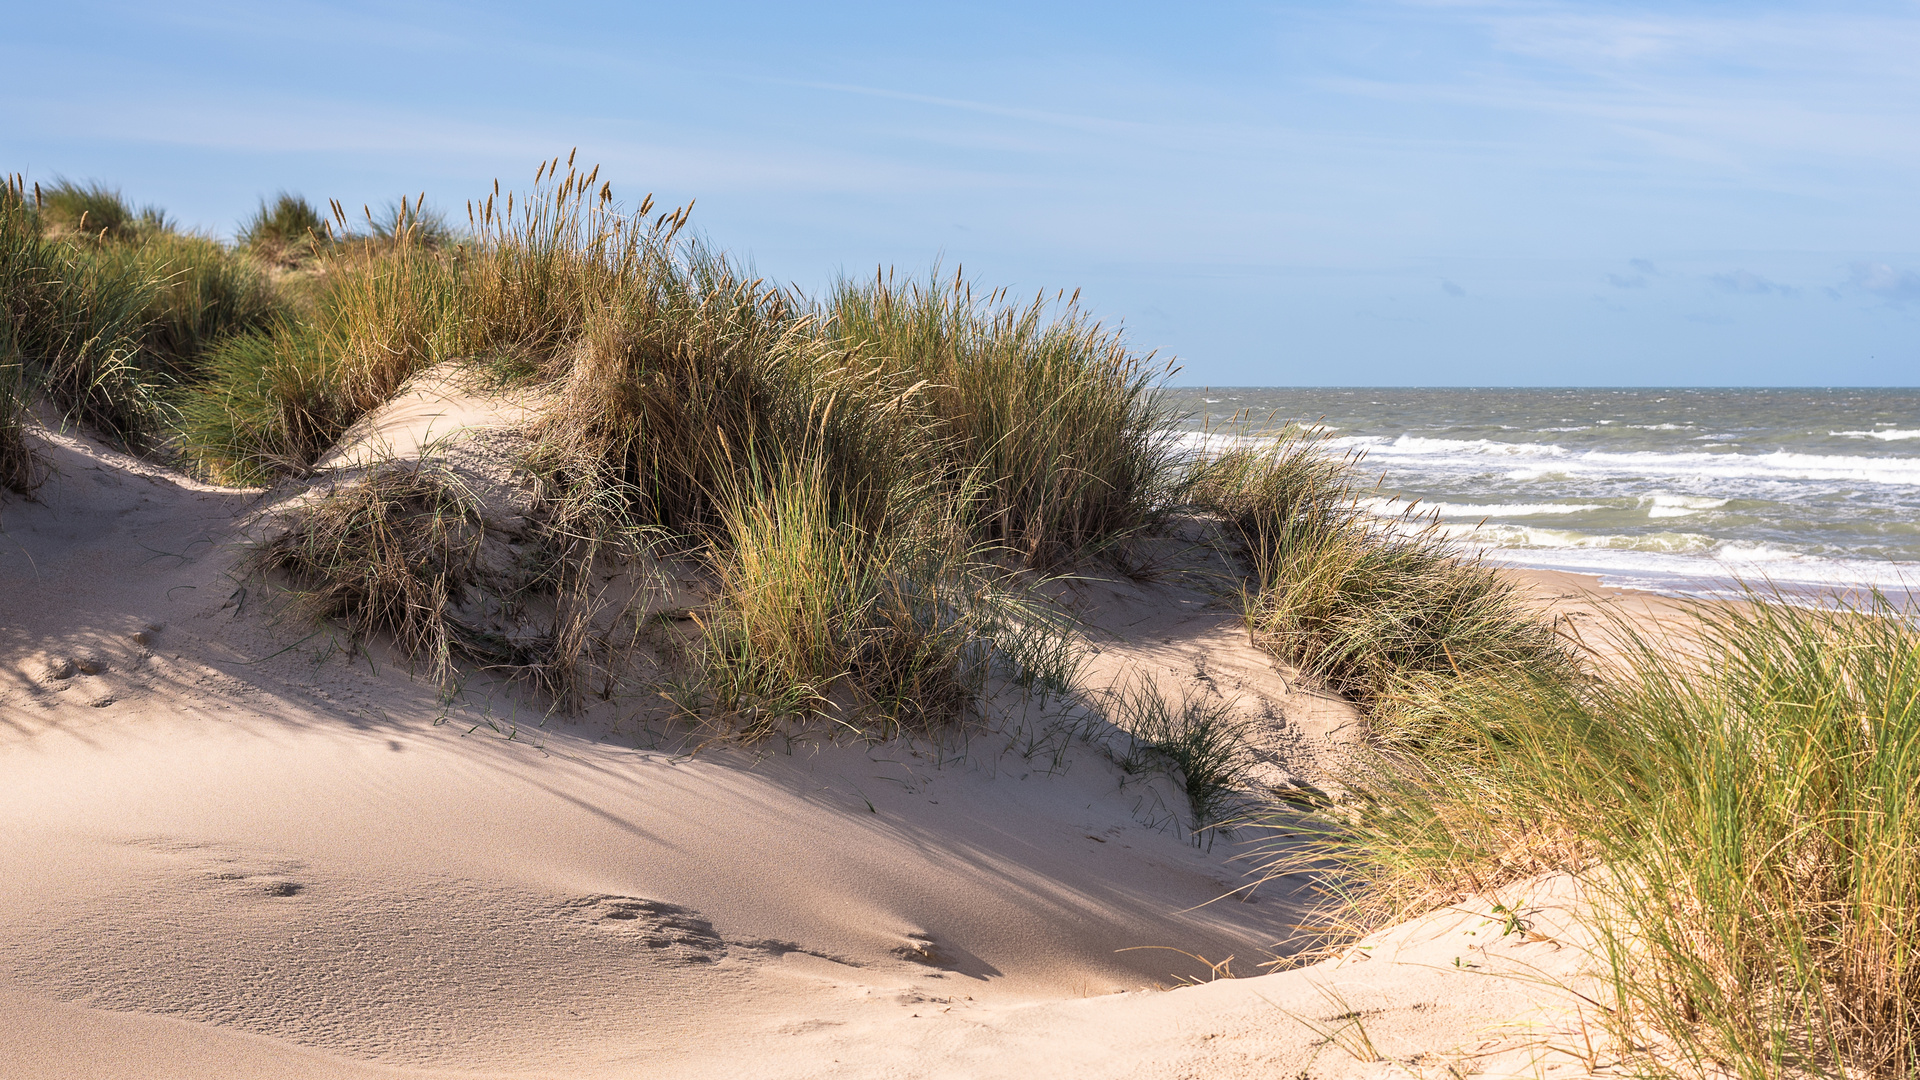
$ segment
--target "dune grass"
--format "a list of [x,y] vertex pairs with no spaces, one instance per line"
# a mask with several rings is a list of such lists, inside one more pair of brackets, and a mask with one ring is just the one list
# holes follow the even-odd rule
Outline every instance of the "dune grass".
[[30,396],[24,365],[13,342],[10,321],[0,317],[0,487],[20,495],[30,494],[39,484],[43,475],[41,463],[24,435],[28,425]]
[[[1048,681],[1061,651],[1056,621],[1040,616],[1017,571],[1111,546],[1152,519],[1161,463],[1153,368],[1072,306],[974,304],[963,287],[895,290],[884,282],[819,303],[765,283],[723,253],[683,235],[688,211],[620,210],[596,173],[557,159],[541,164],[531,193],[496,192],[470,207],[469,232],[453,239],[408,200],[394,210],[392,226],[350,234],[337,204],[332,241],[314,256],[320,283],[309,311],[227,339],[208,352],[182,406],[181,446],[215,478],[256,483],[309,468],[354,420],[386,402],[413,373],[453,359],[536,394],[545,402],[531,459],[558,500],[612,507],[663,552],[707,566],[716,587],[696,649],[706,707],[751,735],[781,724],[829,719],[867,730],[943,723],[965,715],[994,669],[1023,684]],[[368,622],[435,656],[459,653],[458,639],[396,621],[363,585],[369,551],[347,560],[273,566],[309,582],[344,573],[340,602],[368,607]],[[970,415],[1010,400],[990,422]]]
[[1168,368],[1127,348],[1119,334],[1104,327],[1064,295],[1014,304],[1001,290],[978,295],[960,275],[942,280],[936,271],[926,282],[898,281],[880,273],[868,282],[840,281],[822,303],[821,331],[838,347],[873,359],[883,370],[921,383],[925,427],[947,450],[946,468],[955,475],[973,472],[986,480],[974,513],[974,529],[1039,567],[1078,557],[1144,529],[1164,501],[1158,488],[1167,475],[1169,412],[1155,391]]
[[240,334],[229,338],[209,353],[202,364],[202,380],[181,397],[180,449],[216,482],[241,486],[264,484],[284,475],[301,476],[332,447],[357,414],[344,394],[333,357],[326,351],[319,332],[309,324],[291,321],[267,331]]
[[537,485],[515,531],[502,531],[499,506],[489,508],[437,446],[419,458],[382,460],[355,479],[311,498],[285,515],[282,528],[253,548],[248,558],[251,570],[283,575],[299,608],[312,618],[337,620],[353,641],[387,633],[409,660],[426,665],[429,676],[449,690],[458,683],[462,662],[530,682],[562,712],[578,712],[595,669],[593,619],[597,605],[593,576],[642,552],[637,535],[614,505]]
[[284,305],[256,268],[212,240],[173,232],[156,210],[134,215],[116,193],[96,185],[86,187],[65,183],[39,191],[40,202],[31,201],[24,180],[14,177],[0,215],[0,251],[11,337],[36,385],[72,421],[82,423],[126,448],[156,449],[166,441],[175,425],[174,398],[178,388],[198,378],[201,360],[218,342],[233,334],[262,329],[279,317]]
[[[15,343],[45,393],[69,420],[83,423],[119,445],[144,446],[165,424],[167,383],[156,371],[144,369],[142,351],[150,307],[162,284],[149,267],[133,260],[99,256],[85,247],[44,240],[26,228],[8,228],[0,241],[8,244],[11,269],[7,299]],[[33,220],[17,213],[14,222]]]
[[1442,535],[1435,520],[1409,512],[1387,517],[1369,511],[1367,491],[1356,486],[1356,457],[1328,452],[1326,431],[1295,428],[1190,462],[1183,484],[1186,499],[1221,516],[1242,545],[1254,578],[1246,612],[1255,641],[1369,709],[1376,735],[1392,738],[1418,737],[1420,708],[1436,686],[1506,671],[1558,679],[1575,677],[1577,652],[1522,603],[1510,582],[1480,560],[1478,553]]
[[1235,720],[1225,702],[1209,702],[1188,695],[1172,702],[1155,687],[1138,683],[1117,688],[1106,705],[1110,718],[1127,736],[1130,744],[1118,760],[1123,769],[1134,773],[1157,769],[1167,772],[1186,795],[1191,813],[1190,830],[1196,833],[1209,826],[1235,822],[1246,808],[1249,760],[1244,723]]
[[387,402],[414,373],[462,354],[461,279],[454,257],[411,226],[411,203],[396,212],[399,221],[380,242],[337,242],[317,249],[313,260],[321,273],[306,303],[250,312],[247,322],[228,325],[228,334],[198,359],[192,380],[177,394],[180,416],[177,433],[181,451],[204,472],[227,483],[263,483],[283,474],[300,475],[318,461],[355,420]]
[[1609,630],[1618,662],[1587,663],[1488,568],[1420,520],[1370,514],[1349,458],[1328,451],[1326,435],[1308,428],[1190,463],[1186,497],[1220,515],[1243,542],[1254,574],[1247,615],[1255,638],[1366,707],[1374,740],[1343,781],[1350,797],[1327,809],[1279,812],[1274,820],[1293,834],[1272,869],[1317,871],[1357,926],[1378,925],[1544,872],[1572,872],[1588,884],[1614,992],[1610,1021],[1633,1066],[1652,1075],[1910,1077],[1920,1072],[1920,614],[1873,598],[1863,608],[1810,606],[1763,593],[1696,607],[1684,624],[1654,631],[1619,622]]
[[722,496],[713,558],[718,570],[718,601],[704,620],[704,667],[721,706],[757,729],[789,720],[828,716],[857,729],[864,713],[885,724],[918,727],[959,717],[981,682],[968,657],[967,598],[958,594],[967,572],[963,547],[942,514],[923,521],[892,520],[878,530],[861,526],[862,509],[836,492],[821,453],[748,450],[748,470]]
[[1243,542],[1254,574],[1247,615],[1256,639],[1365,707],[1374,739],[1343,780],[1350,798],[1315,812],[1279,812],[1274,821],[1295,834],[1272,869],[1317,871],[1357,926],[1377,925],[1544,872],[1573,872],[1589,885],[1614,989],[1612,1024],[1637,1067],[1656,1075],[1912,1077],[1920,1067],[1920,614],[1874,599],[1863,609],[1807,606],[1762,593],[1696,607],[1686,624],[1656,632],[1619,622],[1609,630],[1621,662],[1588,663],[1492,571],[1421,520],[1370,514],[1349,458],[1328,451],[1326,435],[1308,428],[1190,463],[1186,497],[1218,513]]
[[460,276],[453,260],[412,221],[403,207],[397,224],[379,246],[343,245],[328,256],[325,283],[314,322],[326,351],[334,360],[334,375],[341,395],[357,417],[387,402],[412,374],[461,354]]
[[478,499],[447,469],[430,461],[389,463],[375,468],[364,478],[320,496],[299,511],[292,526],[252,553],[256,569],[285,573],[301,603],[317,618],[340,620],[349,634],[359,638],[378,631],[392,634],[406,654],[425,659],[435,679],[450,680],[456,658],[496,661],[501,650],[479,631],[450,614],[480,590],[499,587],[481,567],[482,526]]
[[9,175],[0,189],[0,486],[22,495],[35,488],[39,474],[38,461],[24,435],[31,398],[24,360],[16,339],[16,326],[26,306],[27,295],[35,288],[39,226],[21,178]]
[[235,334],[264,331],[287,313],[287,306],[255,264],[208,238],[165,231],[144,232],[135,243],[106,247],[94,256],[127,263],[131,273],[151,283],[152,291],[140,315],[141,364],[178,386],[200,379],[203,358],[223,340]]
[[1358,910],[1388,919],[1539,872],[1572,870],[1590,885],[1615,997],[1611,1018],[1622,1045],[1642,1047],[1637,1064],[1661,1075],[1910,1077],[1920,1065],[1920,639],[1914,614],[1875,600],[1864,609],[1811,608],[1756,594],[1735,605],[1699,607],[1673,638],[1616,626],[1628,662],[1617,675],[1583,681],[1504,675],[1456,683],[1436,702],[1420,752],[1382,755],[1355,779],[1360,799],[1319,822],[1318,840],[1288,857],[1341,866]]
[[137,212],[127,203],[118,190],[97,182],[82,183],[60,178],[48,187],[34,186],[34,200],[39,209],[43,227],[51,232],[92,240],[131,240],[146,231],[163,231],[169,228],[164,212],[150,206]]
[[326,220],[314,206],[301,196],[283,191],[270,200],[263,199],[255,213],[243,223],[238,238],[238,245],[270,264],[292,267],[301,264],[323,247],[330,235]]

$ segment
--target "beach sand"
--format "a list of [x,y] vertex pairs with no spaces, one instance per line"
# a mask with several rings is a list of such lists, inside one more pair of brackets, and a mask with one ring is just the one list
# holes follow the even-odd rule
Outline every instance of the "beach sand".
[[[1467,1073],[1577,1076],[1593,1016],[1577,994],[1591,962],[1573,919],[1578,899],[1566,880],[1544,880],[1394,928],[1311,965],[1284,959],[1315,919],[1314,897],[1286,878],[1250,888],[1249,829],[1197,844],[1168,782],[1129,774],[1067,729],[1074,716],[997,700],[995,719],[964,737],[876,743],[786,740],[685,751],[607,703],[576,719],[547,718],[519,692],[474,681],[455,702],[378,645],[362,653],[288,615],[235,570],[236,543],[278,493],[207,487],[68,434],[40,435],[56,474],[37,496],[0,514],[0,1049],[4,1077],[1324,1077]],[[1089,624],[1090,678],[1102,686],[1145,680],[1168,695],[1216,695],[1258,732],[1263,785],[1318,786],[1359,727],[1354,713],[1253,649],[1226,588],[1202,575],[1059,586]],[[369,427],[401,454],[437,424],[506,423],[498,413],[455,418],[418,393]],[[1603,590],[1536,574],[1542,592],[1612,602]],[[1532,933],[1506,933],[1500,902],[1528,917]],[[1204,558],[1176,536],[1166,560]]]

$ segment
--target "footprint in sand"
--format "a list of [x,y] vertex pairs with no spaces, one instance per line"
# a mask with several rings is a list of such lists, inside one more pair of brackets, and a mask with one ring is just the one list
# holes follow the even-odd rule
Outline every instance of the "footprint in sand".
[[131,839],[129,844],[167,857],[188,874],[187,879],[213,885],[237,899],[250,897],[285,898],[300,895],[310,886],[296,877],[305,867],[300,861],[266,854],[231,850],[219,846],[161,837]]
[[668,950],[684,963],[712,963],[727,954],[728,943],[719,936],[710,921],[692,909],[652,899],[606,894],[598,894],[567,901],[562,910],[587,919],[611,931],[640,938],[649,948]]
[[906,942],[892,949],[894,955],[908,961],[926,966],[946,968],[954,965],[955,959],[949,951],[941,947],[933,935],[922,931],[908,932]]

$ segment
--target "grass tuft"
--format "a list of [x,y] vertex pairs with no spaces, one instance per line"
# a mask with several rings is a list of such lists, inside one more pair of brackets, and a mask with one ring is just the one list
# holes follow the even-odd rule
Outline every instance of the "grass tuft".
[[268,483],[278,475],[305,475],[351,424],[356,414],[342,391],[335,364],[315,327],[290,321],[267,331],[231,336],[209,354],[203,365],[204,379],[185,394],[181,404],[181,451],[219,483],[244,486]]
[[1247,617],[1257,642],[1372,710],[1376,732],[1396,737],[1418,737],[1420,704],[1436,685],[1521,669],[1570,678],[1577,664],[1574,650],[1522,602],[1512,585],[1473,551],[1441,534],[1436,520],[1408,512],[1389,518],[1371,513],[1353,478],[1356,458],[1328,453],[1324,430],[1294,428],[1278,436],[1189,464],[1184,486],[1189,500],[1224,517],[1244,545],[1255,579]]
[[525,532],[505,535],[487,522],[482,501],[458,471],[433,452],[419,460],[389,460],[376,465],[363,476],[312,498],[291,510],[277,535],[259,545],[249,557],[251,570],[284,574],[300,607],[312,618],[338,620],[353,640],[389,633],[409,659],[427,664],[431,677],[450,688],[463,661],[529,680],[565,712],[578,711],[592,671],[594,597],[589,583],[607,556],[631,555],[631,535],[605,503],[594,504],[549,493],[530,502]]
[[19,495],[32,494],[44,477],[44,467],[25,437],[29,419],[29,394],[24,365],[13,342],[10,320],[0,317],[0,486]]
[[415,231],[402,227],[384,247],[342,246],[325,259],[325,282],[314,321],[323,348],[333,361],[338,393],[357,417],[384,405],[411,375],[461,354],[460,281],[457,267],[445,253],[417,239]]
[[1120,335],[1089,317],[1073,298],[1039,296],[1029,303],[1013,303],[999,290],[978,296],[962,277],[943,280],[936,275],[925,282],[897,282],[886,274],[864,283],[841,281],[824,302],[822,330],[837,347],[871,357],[883,369],[924,385],[921,399],[928,433],[945,448],[950,474],[977,474],[983,487],[971,523],[976,532],[1040,567],[1070,560],[1133,535],[1153,521],[1170,453],[1166,408],[1154,390],[1167,368],[1127,349]]
[[38,292],[39,230],[34,209],[26,194],[23,180],[10,175],[0,187],[0,485],[21,495],[31,492],[38,482],[41,468],[25,437],[30,399],[26,366],[16,339],[17,324],[32,308],[34,294]]
[[721,712],[737,718],[747,737],[769,734],[786,724],[824,718],[865,735],[928,730],[965,719],[974,710],[997,658],[1020,682],[1047,684],[1065,636],[1038,611],[1031,592],[974,546],[941,489],[929,486],[895,489],[879,510],[836,488],[829,459],[814,449],[761,464],[757,454],[724,499],[712,556],[719,573],[715,599],[703,621],[705,679]]
[[38,206],[28,200],[25,180],[14,177],[0,211],[0,276],[13,344],[38,387],[68,416],[127,447],[153,449],[164,444],[174,425],[173,397],[178,387],[196,381],[204,354],[226,336],[264,327],[279,315],[282,303],[258,271],[211,240],[177,233],[128,212],[114,218],[125,226],[84,233],[47,224],[93,215],[97,205],[125,208],[113,192],[63,183],[43,192]]
[[1920,1066],[1920,702],[1920,615],[1875,598],[1863,609],[1806,607],[1751,594],[1739,603],[1696,607],[1687,623],[1659,637],[1622,624],[1613,630],[1624,659],[1618,672],[1585,681],[1497,674],[1457,682],[1431,698],[1423,746],[1379,756],[1355,780],[1356,801],[1321,819],[1319,840],[1291,856],[1340,865],[1360,911],[1390,918],[1549,869],[1576,872],[1591,887],[1616,994],[1615,1031],[1624,1044],[1662,1048],[1642,1064],[1661,1073],[1766,1078],[1814,1075],[1911,1077]]
[[152,283],[152,292],[141,315],[141,364],[175,383],[192,383],[203,377],[202,363],[211,350],[231,335],[265,330],[286,314],[287,306],[256,266],[206,237],[166,232],[142,235],[136,243],[105,249],[96,258],[115,258],[127,264],[130,273]]
[[163,212],[151,207],[136,212],[124,199],[119,192],[98,182],[83,183],[62,179],[45,188],[35,185],[34,194],[41,224],[51,233],[95,240],[130,240],[146,232],[167,231],[170,227]]
[[295,587],[298,600],[317,618],[342,620],[349,634],[359,639],[376,632],[391,633],[409,657],[426,659],[435,679],[450,680],[456,656],[490,661],[499,658],[482,632],[449,614],[487,584],[480,560],[483,531],[478,500],[449,470],[433,462],[386,462],[361,479],[321,495],[296,511],[289,528],[253,553],[255,570],[282,572]]
[[1129,773],[1159,768],[1169,771],[1187,796],[1192,814],[1192,832],[1231,819],[1242,806],[1242,794],[1248,786],[1250,762],[1245,728],[1231,717],[1231,708],[1224,702],[1209,703],[1189,696],[1172,703],[1149,684],[1117,689],[1112,695],[1111,710],[1115,723],[1130,737],[1131,746],[1119,762]]
[[263,199],[258,209],[243,225],[238,238],[240,245],[271,264],[295,267],[312,256],[324,243],[328,233],[326,220],[314,206],[301,196],[281,191],[271,201]]

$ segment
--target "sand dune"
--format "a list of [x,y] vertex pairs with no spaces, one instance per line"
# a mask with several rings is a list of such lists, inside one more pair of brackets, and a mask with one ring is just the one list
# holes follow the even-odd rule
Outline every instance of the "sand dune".
[[[7,504],[0,550],[0,834],[0,1074],[11,1077],[858,1076],[1326,1076],[1544,1068],[1544,1030],[1579,1027],[1578,999],[1537,982],[1575,979],[1584,962],[1560,882],[1506,900],[1533,906],[1536,935],[1505,935],[1488,902],[1395,929],[1334,961],[1259,975],[1312,918],[1308,897],[1273,881],[1249,891],[1245,834],[1199,845],[1183,830],[1179,796],[1163,781],[1128,775],[1049,713],[1002,699],[989,729],[934,742],[720,744],[691,755],[611,702],[576,720],[549,719],[515,691],[476,680],[453,702],[377,647],[364,654],[278,610],[269,591],[235,574],[235,544],[261,508],[291,493],[209,488],[66,434],[42,437],[58,474],[34,503]],[[1218,695],[1260,731],[1265,784],[1317,784],[1355,719],[1343,705],[1297,684],[1250,645],[1232,608],[1201,574],[1158,584],[1084,582],[1062,588],[1090,622],[1091,680],[1150,679],[1169,693]],[[390,447],[418,446],[422,424],[500,423],[503,413],[439,408],[418,392],[368,426]],[[1169,990],[1230,956],[1235,979]],[[1382,1060],[1355,1048],[1363,1031]]]

